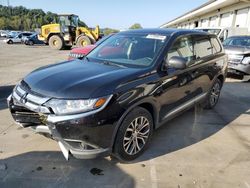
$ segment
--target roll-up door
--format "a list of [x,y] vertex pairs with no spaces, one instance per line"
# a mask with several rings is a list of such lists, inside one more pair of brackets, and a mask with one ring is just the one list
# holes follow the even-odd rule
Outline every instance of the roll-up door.
[[236,15],[235,26],[238,27],[247,27],[247,21],[248,13],[249,9],[247,7],[246,9],[242,9],[237,11]]
[[220,26],[225,27],[231,27],[232,25],[232,20],[231,13],[224,13],[226,14],[222,14],[221,19],[221,21]]
[[210,19],[210,27],[214,27],[218,26],[218,17],[216,16],[212,17]]
[[201,22],[201,27],[208,27],[208,24],[209,20],[207,19],[203,19]]

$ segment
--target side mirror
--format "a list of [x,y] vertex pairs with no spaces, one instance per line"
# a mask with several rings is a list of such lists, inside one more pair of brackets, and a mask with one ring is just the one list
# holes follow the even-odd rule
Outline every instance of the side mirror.
[[166,64],[165,67],[170,68],[178,69],[182,70],[180,69],[185,69],[187,66],[187,60],[185,58],[177,56],[172,56],[174,57],[171,57],[169,61],[164,64]]

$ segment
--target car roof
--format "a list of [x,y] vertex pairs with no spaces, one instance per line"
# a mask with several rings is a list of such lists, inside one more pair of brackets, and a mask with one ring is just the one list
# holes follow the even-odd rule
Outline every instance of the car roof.
[[248,35],[237,35],[228,37],[229,38],[250,38],[250,36]]
[[211,35],[211,34],[197,30],[188,29],[184,29],[168,28],[155,28],[151,29],[138,29],[123,31],[117,34],[151,34],[168,35],[177,34],[179,35],[193,33],[193,34],[197,33],[198,34]]

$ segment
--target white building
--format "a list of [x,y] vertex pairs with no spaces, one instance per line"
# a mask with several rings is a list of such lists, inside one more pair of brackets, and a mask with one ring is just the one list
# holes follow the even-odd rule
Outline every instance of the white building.
[[211,0],[206,3],[195,9],[179,17],[160,26],[162,28],[172,27],[175,28],[185,28],[192,29],[196,27],[238,27],[247,28],[250,32],[250,0]]

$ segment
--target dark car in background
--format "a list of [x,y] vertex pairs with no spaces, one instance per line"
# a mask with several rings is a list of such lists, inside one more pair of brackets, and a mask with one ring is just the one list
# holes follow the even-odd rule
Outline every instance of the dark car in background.
[[229,60],[228,58],[229,63],[228,68],[229,70],[227,71],[231,74],[239,75],[242,80],[244,77],[245,76],[250,76],[250,36],[234,36],[225,40],[223,43],[225,50],[225,51],[228,55]]
[[8,98],[9,109],[15,121],[23,127],[30,127],[38,133],[46,135],[57,141],[66,159],[71,155],[75,157],[84,159],[111,154],[123,161],[130,161],[140,156],[147,147],[154,131],[171,119],[197,104],[202,103],[206,109],[211,109],[217,104],[227,71],[227,57],[219,40],[215,35],[192,30],[162,29],[140,29],[122,32],[110,37],[95,48],[81,61],[77,60],[73,63],[64,62],[43,67],[36,70],[27,75],[14,89],[12,94]]
[[45,44],[44,42],[38,39],[38,35],[39,34],[35,33],[31,35],[26,37],[23,42],[23,43],[27,45],[31,45],[40,44],[40,45]]

